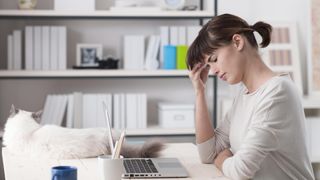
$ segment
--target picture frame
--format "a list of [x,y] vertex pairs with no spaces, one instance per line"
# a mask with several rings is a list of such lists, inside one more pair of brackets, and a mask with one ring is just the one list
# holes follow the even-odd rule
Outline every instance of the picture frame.
[[97,57],[100,59],[102,59],[102,54],[103,48],[102,44],[77,44],[77,59],[76,66],[82,67],[97,66],[98,66],[98,64],[95,60],[96,56]]
[[319,42],[320,34],[320,5],[319,1],[315,0],[311,0],[310,10],[311,12],[309,13],[311,17],[308,19],[310,19],[309,24],[310,22],[309,29],[309,37],[308,60],[308,64],[307,62],[308,70],[308,95],[315,96],[313,95],[320,96],[320,40]]
[[297,24],[294,22],[269,22],[273,27],[270,44],[266,48],[262,49],[262,58],[266,64],[268,66],[275,72],[280,74],[283,73],[288,73],[296,85],[301,95],[303,95],[302,71],[301,69],[299,45],[298,44]]

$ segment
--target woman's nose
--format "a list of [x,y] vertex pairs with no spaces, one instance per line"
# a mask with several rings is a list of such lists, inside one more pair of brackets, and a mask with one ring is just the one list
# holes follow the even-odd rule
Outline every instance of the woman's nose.
[[217,68],[213,66],[212,69],[213,72],[216,76],[219,72],[218,68]]

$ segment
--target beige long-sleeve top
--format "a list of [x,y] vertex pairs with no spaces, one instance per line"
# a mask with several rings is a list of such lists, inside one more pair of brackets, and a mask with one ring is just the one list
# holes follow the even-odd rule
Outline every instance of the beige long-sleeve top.
[[305,180],[314,179],[312,167],[307,152],[305,138],[306,134],[305,129],[305,117],[301,101],[295,86],[288,75],[280,75],[269,80],[254,92],[249,94],[244,87],[235,98],[232,107],[221,124],[216,128],[214,137],[198,145],[198,149],[202,162],[207,163],[212,163],[217,154],[225,148],[230,148],[234,155],[224,161],[222,168],[223,173],[228,177],[236,180],[245,179],[266,179],[283,180],[290,179]]

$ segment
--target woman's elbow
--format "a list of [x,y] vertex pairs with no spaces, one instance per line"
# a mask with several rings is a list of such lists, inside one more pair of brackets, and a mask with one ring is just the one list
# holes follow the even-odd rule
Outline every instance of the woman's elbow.
[[210,155],[205,155],[207,156],[201,155],[200,154],[200,159],[201,163],[206,164],[212,164],[214,160],[214,158],[216,156]]

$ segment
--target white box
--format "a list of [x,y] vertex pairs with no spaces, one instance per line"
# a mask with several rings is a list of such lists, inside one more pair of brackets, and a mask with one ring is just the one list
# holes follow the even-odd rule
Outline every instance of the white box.
[[54,0],[54,10],[85,10],[94,11],[95,9],[95,0]]
[[165,128],[194,128],[194,105],[192,104],[176,104],[160,103],[158,104],[159,118],[159,123],[160,127]]

